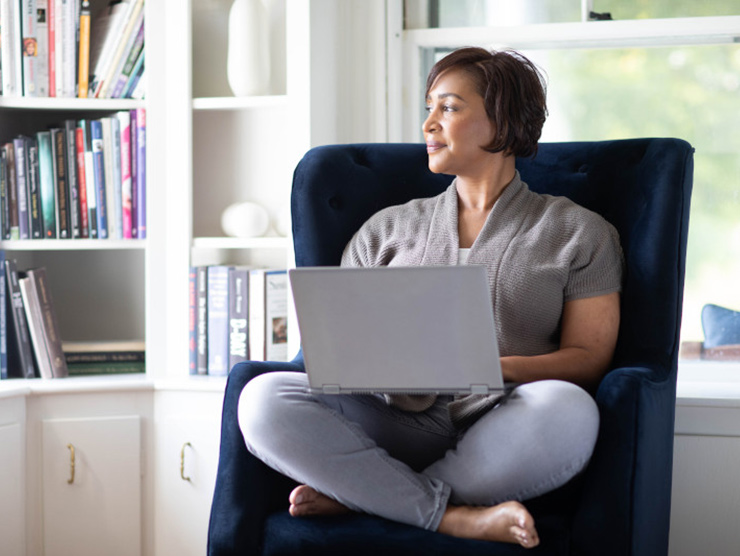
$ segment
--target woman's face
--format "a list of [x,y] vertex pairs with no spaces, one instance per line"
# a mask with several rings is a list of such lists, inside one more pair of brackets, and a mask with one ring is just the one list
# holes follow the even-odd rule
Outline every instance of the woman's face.
[[427,117],[422,128],[425,138],[429,160],[429,168],[434,172],[454,175],[473,176],[490,164],[491,154],[481,148],[489,144],[494,136],[495,128],[486,113],[483,97],[478,94],[472,81],[463,70],[451,69],[441,74],[431,88],[426,99]]

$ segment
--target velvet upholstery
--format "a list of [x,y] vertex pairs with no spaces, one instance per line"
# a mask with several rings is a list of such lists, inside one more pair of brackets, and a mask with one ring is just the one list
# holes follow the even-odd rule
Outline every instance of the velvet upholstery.
[[[684,141],[672,139],[637,139],[621,141],[541,144],[537,157],[516,161],[523,179],[534,191],[567,196],[608,218],[619,231],[626,262],[620,333],[613,367],[594,394],[601,412],[601,427],[594,455],[585,473],[561,489],[526,503],[536,518],[543,545],[527,554],[610,556],[614,555],[657,556],[667,554],[670,504],[676,377],[689,205],[693,172],[693,149]],[[236,420],[240,390],[252,376],[277,370],[303,371],[301,353],[291,363],[249,362],[234,366],[228,379],[223,410],[220,458],[209,531],[209,555],[268,555],[491,555],[525,554],[525,549],[512,545],[461,540],[364,515],[335,518],[292,518],[285,512],[291,483],[247,453]],[[292,198],[294,244],[297,266],[338,265],[343,247],[362,223],[382,207],[440,193],[452,178],[427,171],[425,146],[412,144],[367,144],[319,147],[308,152],[295,171]]]

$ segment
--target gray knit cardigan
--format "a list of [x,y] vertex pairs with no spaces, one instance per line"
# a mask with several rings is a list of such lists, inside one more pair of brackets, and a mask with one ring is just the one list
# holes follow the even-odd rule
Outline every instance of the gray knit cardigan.
[[[495,204],[469,253],[467,264],[486,265],[501,355],[537,355],[553,352],[559,348],[560,324],[564,302],[621,291],[623,260],[618,235],[614,227],[600,216],[563,197],[538,194],[531,191],[517,173]],[[372,216],[354,236],[343,252],[342,266],[385,266],[458,265],[458,201],[456,181],[437,197],[413,200],[405,204],[384,209]],[[468,396],[450,403],[451,418],[460,426],[467,426],[496,404],[498,396]],[[422,411],[434,403],[434,396],[395,396],[388,396],[389,403],[410,411]]]

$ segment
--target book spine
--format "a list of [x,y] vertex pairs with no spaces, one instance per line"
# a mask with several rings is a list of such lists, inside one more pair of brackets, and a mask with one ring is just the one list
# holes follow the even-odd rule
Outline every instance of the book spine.
[[235,365],[248,359],[248,290],[249,270],[243,267],[231,267],[229,271],[229,294],[228,299],[229,309],[228,313],[229,331],[229,371]]
[[62,0],[62,12],[63,16],[62,21],[63,26],[62,41],[63,95],[68,98],[77,96],[76,86],[77,68],[77,34],[79,21],[77,15],[77,4],[79,0]]
[[124,88],[121,94],[121,98],[131,98],[135,89],[137,86],[144,70],[145,56],[145,50],[142,49],[135,64]]
[[63,129],[57,128],[51,129],[52,146],[56,183],[57,222],[58,228],[58,237],[61,239],[71,239],[70,211],[69,202],[69,190],[65,133]]
[[0,222],[1,225],[0,230],[1,236],[3,240],[10,239],[10,232],[9,193],[7,152],[4,147],[0,146],[0,211],[1,215]]
[[132,189],[131,204],[132,202],[131,214],[132,238],[138,238],[137,210],[138,204],[138,190],[136,184],[138,170],[137,165],[137,143],[136,120],[136,110],[130,110],[130,135],[131,155],[130,159],[131,163],[131,173]]
[[90,121],[86,120],[80,120],[79,125],[83,132],[85,169],[88,211],[89,238],[98,238],[97,193],[95,179],[94,161],[93,158]]
[[90,3],[89,0],[81,0],[80,7],[79,32],[79,51],[78,84],[78,98],[87,98],[88,94],[90,62],[90,41],[91,19]]
[[70,225],[71,237],[76,239],[81,237],[80,202],[79,197],[79,184],[77,168],[76,144],[76,124],[75,120],[65,120],[64,125],[65,148],[66,154],[66,166],[68,178],[68,203],[70,219]]
[[249,280],[249,299],[248,303],[249,319],[249,354],[250,360],[259,361],[264,361],[266,356],[265,321],[266,316],[265,311],[265,297],[266,271],[262,269],[255,269],[250,271]]
[[49,81],[48,88],[48,97],[57,97],[57,74],[56,51],[56,38],[57,32],[56,27],[57,23],[56,14],[56,0],[48,0],[47,14],[48,22],[47,55],[48,65],[48,77]]
[[27,277],[19,278],[19,286],[29,330],[29,335],[36,364],[41,378],[53,378],[53,374],[45,335],[43,327],[43,319],[37,294],[31,279]]
[[56,96],[62,98],[65,96],[64,85],[64,32],[65,27],[64,22],[64,9],[63,4],[64,0],[54,0],[55,34],[54,46],[55,50],[55,82]]
[[111,132],[111,147],[112,153],[111,162],[113,177],[113,186],[114,200],[113,207],[115,218],[114,238],[123,239],[122,202],[122,178],[121,155],[122,149],[120,127],[120,120],[116,117],[110,118]]
[[4,146],[7,158],[7,175],[9,211],[10,229],[10,239],[19,239],[18,199],[17,182],[17,176],[15,158],[14,146],[11,142]]
[[22,51],[24,96],[34,97],[39,96],[37,81],[38,77],[37,70],[38,49],[37,30],[37,9],[36,0],[21,0],[22,24]]
[[146,127],[146,111],[143,107],[136,110],[136,193],[137,202],[136,209],[136,220],[138,237],[143,240],[146,236]]
[[49,97],[49,56],[48,52],[49,36],[48,13],[48,0],[36,0],[36,21],[37,41],[38,51],[36,61],[36,68],[38,95],[40,97]]
[[110,91],[110,84],[114,77],[115,72],[124,53],[125,48],[129,42],[129,38],[134,32],[134,28],[143,9],[144,0],[133,0],[133,5],[124,22],[120,35],[117,37],[111,58],[107,63],[106,70],[101,81],[98,84],[94,95],[99,98],[107,98]]
[[13,140],[13,144],[15,156],[15,164],[17,196],[19,239],[30,239],[29,218],[29,212],[27,176],[27,161],[25,141],[23,137],[19,137]]
[[51,295],[51,290],[49,286],[47,273],[45,267],[40,267],[26,272],[34,284],[39,301],[49,357],[54,378],[60,378],[68,376],[68,372],[62,346],[62,342],[58,322],[54,305]]
[[39,173],[41,205],[41,216],[43,227],[43,237],[50,239],[57,238],[56,210],[55,187],[53,173],[53,160],[51,142],[51,134],[49,131],[37,132],[37,138],[39,153]]
[[72,353],[64,352],[65,359],[67,364],[96,363],[126,363],[145,362],[145,352],[141,351],[137,352],[136,351],[114,352],[106,351],[108,352],[98,352]]
[[121,172],[122,222],[122,234],[125,239],[130,239],[132,236],[132,190],[131,167],[131,140],[130,113],[127,111],[122,111],[117,114],[120,124],[121,160]]
[[0,250],[0,277],[0,379],[8,379],[8,353],[7,349],[8,345],[8,326],[7,317],[8,313],[6,309],[7,303],[6,275],[4,271],[5,267],[5,252]]
[[208,266],[207,272],[208,290],[207,308],[208,330],[208,374],[215,376],[225,376],[228,372],[228,272],[228,267],[221,265]]
[[85,141],[84,130],[78,125],[75,130],[76,159],[79,202],[80,230],[80,238],[89,238],[89,226],[87,192],[87,180],[85,162]]
[[208,373],[208,332],[207,309],[207,296],[208,292],[207,275],[207,267],[197,267],[196,273],[197,285],[197,375],[204,375]]
[[188,298],[189,340],[188,344],[189,348],[189,375],[198,375],[198,349],[197,345],[198,337],[198,311],[197,288],[197,267],[190,267],[188,279],[189,281]]
[[265,343],[266,347],[265,358],[270,361],[288,361],[287,347],[288,291],[288,283],[287,270],[266,272],[265,297]]
[[105,117],[99,120],[101,125],[103,153],[103,166],[105,175],[106,207],[106,211],[108,227],[108,239],[115,239],[116,220],[118,216],[115,210],[115,190],[113,170],[112,132],[111,123],[111,118]]
[[43,224],[41,214],[41,206],[40,183],[39,172],[38,149],[37,141],[32,138],[26,138],[28,157],[28,171],[30,230],[31,239],[43,239]]
[[91,120],[90,125],[94,176],[96,197],[98,238],[103,239],[108,239],[108,221],[106,191],[104,159],[103,151],[102,128],[102,123],[98,120]]
[[8,289],[8,311],[11,316],[12,323],[9,337],[13,335],[12,348],[8,351],[14,355],[13,361],[9,356],[8,369],[9,375],[22,378],[32,378],[37,375],[34,367],[32,349],[28,330],[28,326],[23,305],[16,262],[9,258],[5,262],[6,281]]
[[21,23],[20,4],[15,1],[2,1],[0,5],[0,22],[2,22],[2,33],[0,33],[0,62],[2,66],[3,96],[23,96],[23,80],[21,56]]

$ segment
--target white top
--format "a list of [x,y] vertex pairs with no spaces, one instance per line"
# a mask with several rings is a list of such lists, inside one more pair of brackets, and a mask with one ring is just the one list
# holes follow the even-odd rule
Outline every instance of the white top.
[[470,252],[470,248],[459,248],[458,253],[458,263],[459,265],[463,265],[467,263],[468,257]]

